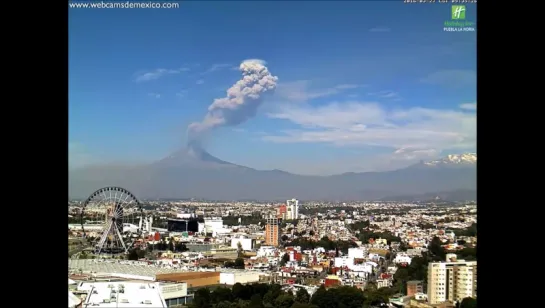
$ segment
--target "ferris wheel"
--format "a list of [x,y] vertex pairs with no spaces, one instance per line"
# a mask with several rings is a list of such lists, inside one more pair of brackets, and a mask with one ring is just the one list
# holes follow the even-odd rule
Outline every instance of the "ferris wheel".
[[87,198],[83,204],[81,215],[81,220],[83,235],[91,240],[97,254],[106,253],[127,253],[141,233],[140,219],[143,217],[143,210],[141,205],[137,198],[130,192],[123,188],[117,187],[106,187],[98,190],[93,193]]

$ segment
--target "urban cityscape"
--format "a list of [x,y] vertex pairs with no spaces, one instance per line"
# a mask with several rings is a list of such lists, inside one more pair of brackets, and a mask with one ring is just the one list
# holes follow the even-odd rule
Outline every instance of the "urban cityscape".
[[[184,200],[176,201],[142,201],[138,206],[136,224],[126,223],[129,211],[120,207],[120,202],[100,202],[112,205],[99,215],[91,202],[77,201],[69,202],[69,283],[74,299],[98,307],[139,307],[143,303],[150,307],[327,307],[333,299],[347,307],[472,307],[477,284],[476,231],[476,202],[432,202],[428,203],[380,202],[356,202],[338,203],[302,202],[296,199],[290,199],[281,204],[241,202],[223,203]],[[116,207],[123,213],[123,223],[114,231],[108,227],[108,210]],[[111,201],[110,194],[129,193],[120,188],[106,188],[98,193]]]
[[477,296],[476,3],[472,1],[366,1],[122,1],[69,0],[68,308],[477,308]]

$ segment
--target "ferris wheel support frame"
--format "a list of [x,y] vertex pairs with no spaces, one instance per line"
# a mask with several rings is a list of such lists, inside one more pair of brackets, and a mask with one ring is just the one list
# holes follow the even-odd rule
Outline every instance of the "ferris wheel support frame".
[[[118,239],[121,244],[123,252],[128,253],[129,249],[133,246],[136,240],[131,240],[134,236],[127,236],[129,243],[125,243],[123,236],[117,226],[117,219],[123,219],[123,211],[122,204],[118,203],[115,203],[111,212],[106,210],[105,224],[99,240],[95,245],[95,253],[100,254],[103,250],[109,235],[112,235]],[[106,187],[99,189],[94,192],[84,201],[82,210],[80,216],[83,235],[86,238],[86,233],[84,225],[84,219],[85,211],[90,202],[98,197],[102,197],[106,200],[108,200],[108,196],[104,192],[110,192],[110,199],[112,196],[111,192],[116,191],[115,199],[117,197],[117,191],[128,196],[123,201],[125,204],[129,196],[132,200],[127,204],[135,203],[136,210],[141,218],[143,215],[143,208],[138,199],[129,190],[119,187],[115,187]],[[142,229],[137,227],[136,238],[140,237],[142,234]],[[121,224],[121,228],[123,228],[123,224]]]

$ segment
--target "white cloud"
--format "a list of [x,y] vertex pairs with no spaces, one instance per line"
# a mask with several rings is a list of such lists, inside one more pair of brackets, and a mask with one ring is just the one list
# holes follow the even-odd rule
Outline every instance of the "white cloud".
[[435,159],[441,154],[437,150],[431,149],[402,149],[385,153],[370,152],[368,148],[356,150],[346,150],[327,157],[320,157],[318,158],[310,156],[303,159],[277,160],[268,160],[263,169],[278,169],[304,175],[327,175],[338,174],[346,172],[363,172],[384,171],[400,169],[416,163],[422,160],[427,161]]
[[476,75],[475,71],[471,70],[462,70],[455,69],[451,70],[443,70],[432,73],[421,79],[420,81],[424,83],[435,85],[439,85],[451,87],[476,86]]
[[379,27],[376,27],[369,29],[369,32],[390,32],[391,30],[390,28],[382,26],[377,26]]
[[387,90],[383,91],[369,93],[370,96],[374,96],[380,98],[392,100],[401,100],[401,96],[396,92]]
[[348,90],[360,88],[366,85],[350,84],[340,84],[332,87],[320,89],[315,89],[311,87],[311,82],[308,80],[299,80],[291,82],[284,83],[280,83],[276,90],[276,95],[280,98],[288,101],[295,102],[303,102],[318,98],[323,97],[334,95]]
[[477,104],[475,103],[465,103],[458,106],[462,109],[469,110],[476,110],[477,106]]
[[[230,64],[225,63],[221,63],[219,64],[214,64],[205,71],[201,73],[201,75],[205,75],[223,69],[232,67],[232,65]],[[237,68],[238,70],[238,67]]]
[[404,109],[396,109],[388,110],[377,103],[359,102],[349,102],[345,103],[336,103],[319,107],[286,105],[280,112],[268,115],[272,118],[288,120],[300,128],[285,131],[280,135],[273,135],[263,136],[264,140],[280,143],[324,143],[339,146],[370,146],[390,148],[394,151],[399,149],[428,150],[440,151],[447,150],[473,150],[476,145],[476,117],[474,113],[469,113],[457,110],[449,110],[431,109],[416,107]]
[[161,68],[150,71],[145,71],[139,72],[135,74],[135,81],[138,82],[142,82],[147,81],[156,80],[167,75],[178,74],[183,72],[187,72],[191,69],[183,67],[182,68],[176,69],[167,69]]
[[176,96],[180,98],[182,98],[186,96],[188,92],[187,90],[180,90],[180,91],[176,93]]
[[204,80],[200,79],[195,82],[197,83],[195,84],[200,85],[204,83]]
[[149,96],[153,98],[159,99],[161,96],[159,93],[148,93],[148,97]]
[[436,157],[438,156],[440,152],[438,150],[434,149],[427,149],[405,148],[401,148],[394,151],[392,157],[395,159],[406,160],[411,161],[417,159],[427,159],[431,158]]

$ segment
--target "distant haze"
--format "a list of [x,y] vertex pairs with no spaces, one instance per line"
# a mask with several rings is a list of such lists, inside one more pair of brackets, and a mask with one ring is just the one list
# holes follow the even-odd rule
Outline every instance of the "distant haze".
[[268,171],[258,170],[229,163],[213,156],[202,149],[190,145],[155,163],[132,167],[98,166],[72,170],[69,179],[69,193],[71,198],[85,198],[95,190],[105,186],[120,186],[126,188],[141,198],[199,198],[213,200],[240,200],[244,199],[265,200],[285,200],[289,198],[297,198],[305,200],[373,200],[396,196],[413,196],[440,192],[444,195],[456,191],[476,191],[476,154],[467,154],[459,156],[452,156],[433,162],[424,162],[399,170],[383,172],[348,173],[330,176],[303,176],[276,170]]

